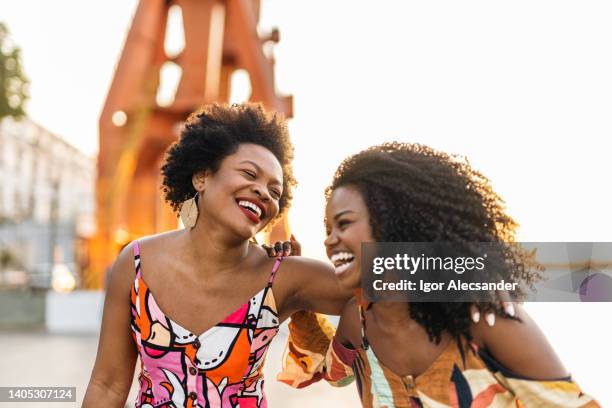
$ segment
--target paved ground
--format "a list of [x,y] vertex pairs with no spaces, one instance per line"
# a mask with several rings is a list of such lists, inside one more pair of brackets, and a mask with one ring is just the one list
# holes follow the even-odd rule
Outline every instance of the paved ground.
[[[25,408],[29,407],[38,408],[49,406],[53,408],[80,407],[88,382],[95,357],[97,346],[97,336],[89,335],[66,335],[50,334],[43,331],[16,331],[12,332],[0,332],[0,386],[77,386],[77,403],[0,403],[1,407]],[[282,331],[272,344],[266,367],[266,391],[269,407],[274,408],[304,408],[313,406],[313,402],[318,401],[315,405],[323,407],[346,408],[360,406],[354,385],[339,389],[320,383],[303,390],[295,390],[274,380],[275,374],[280,368],[280,359],[285,341]],[[138,382],[134,381],[128,402],[132,402],[135,397],[135,386]]]
[[[90,375],[97,347],[97,335],[65,335],[49,334],[42,331],[0,331],[0,386],[77,386],[77,403],[32,404],[24,403],[4,404],[0,402],[0,407],[14,407],[18,408],[51,406],[51,408],[80,407]],[[603,407],[612,407],[612,390],[608,373],[612,359],[612,326],[609,321],[612,314],[612,303],[538,303],[526,305],[530,314],[540,326],[567,367],[584,390],[596,397]],[[280,357],[286,340],[282,331],[272,344],[266,367],[267,380],[266,385],[268,399],[270,408],[332,407],[337,408],[359,407],[359,402],[353,385],[340,389],[333,388],[323,383],[314,385],[304,390],[295,390],[274,380],[275,374],[280,369]],[[127,401],[133,401],[136,395],[133,390]]]

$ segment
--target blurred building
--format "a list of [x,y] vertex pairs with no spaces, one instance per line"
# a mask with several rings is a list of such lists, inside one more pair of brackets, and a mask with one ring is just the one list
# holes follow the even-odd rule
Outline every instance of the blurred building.
[[69,268],[78,281],[88,263],[86,247],[86,241],[95,231],[94,211],[95,159],[86,155],[62,139],[27,118],[17,121],[6,118],[0,124],[0,271],[4,271],[4,284],[10,276],[17,280],[20,271],[26,272],[26,284],[45,287],[50,286],[52,266],[60,264]]

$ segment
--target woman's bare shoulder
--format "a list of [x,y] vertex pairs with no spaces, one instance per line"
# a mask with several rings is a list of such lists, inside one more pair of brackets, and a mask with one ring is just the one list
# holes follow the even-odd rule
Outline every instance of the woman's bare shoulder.
[[[276,281],[289,292],[293,294],[300,288],[318,281],[324,283],[326,278],[335,277],[334,272],[331,266],[321,261],[310,258],[299,256],[291,256],[283,259],[280,266]],[[273,258],[269,258],[268,264],[273,265],[276,260]]]
[[[172,230],[156,234],[144,236],[137,239],[138,244],[140,248],[150,251],[166,250],[166,251],[179,245],[183,236],[184,230]],[[132,241],[132,245],[134,244]]]
[[515,373],[528,378],[539,379],[554,379],[566,377],[568,373],[542,331],[536,323],[520,305],[515,305],[517,319],[497,317],[494,326],[490,326],[482,321],[472,324],[472,332],[475,341],[485,348],[501,365]]
[[105,287],[108,289],[112,288],[115,289],[119,289],[122,293],[127,286],[128,289],[135,277],[134,242],[131,242],[123,247],[110,267],[107,272]]

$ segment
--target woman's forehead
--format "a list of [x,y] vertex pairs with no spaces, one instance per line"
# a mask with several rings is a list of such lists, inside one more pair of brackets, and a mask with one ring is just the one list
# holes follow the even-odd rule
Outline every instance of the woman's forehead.
[[355,187],[349,186],[341,186],[334,189],[326,206],[326,212],[328,217],[333,218],[335,215],[346,211],[361,212],[365,210],[365,205],[361,194]]
[[252,165],[265,172],[271,175],[275,175],[280,179],[282,179],[283,173],[281,164],[274,154],[266,148],[262,146],[250,143],[244,143],[239,145],[238,149],[224,160],[227,164],[237,164],[242,163]]

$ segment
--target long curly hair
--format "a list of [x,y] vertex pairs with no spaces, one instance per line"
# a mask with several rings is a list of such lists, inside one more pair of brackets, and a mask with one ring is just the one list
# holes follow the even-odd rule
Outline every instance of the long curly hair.
[[280,163],[283,173],[283,191],[279,201],[279,215],[269,224],[271,225],[282,216],[289,207],[292,199],[292,189],[296,184],[292,168],[293,150],[284,118],[279,114],[268,112],[259,104],[244,103],[231,105],[223,104],[212,104],[190,115],[183,128],[178,141],[172,144],[167,150],[164,163],[160,169],[163,177],[162,188],[165,199],[177,214],[184,201],[194,196],[196,192],[192,183],[192,175],[201,170],[217,171],[223,159],[236,152],[241,143],[250,143],[263,146],[273,153]]
[[[483,175],[471,167],[468,161],[460,156],[447,154],[424,145],[392,142],[371,147],[344,160],[336,171],[331,184],[325,192],[327,202],[331,197],[333,191],[342,186],[350,185],[359,191],[369,212],[369,219],[373,238],[379,242],[398,242],[513,243],[518,225],[505,211],[505,202],[493,191],[490,181]],[[462,335],[469,338],[470,316],[468,302],[427,303],[410,303],[410,317],[425,328],[431,340],[439,343],[442,330],[456,336]],[[508,266],[498,276],[509,282],[525,282],[530,284],[539,279],[539,271],[527,253],[513,250],[503,254]],[[480,302],[482,309],[506,316],[497,292],[491,292],[486,302]]]

